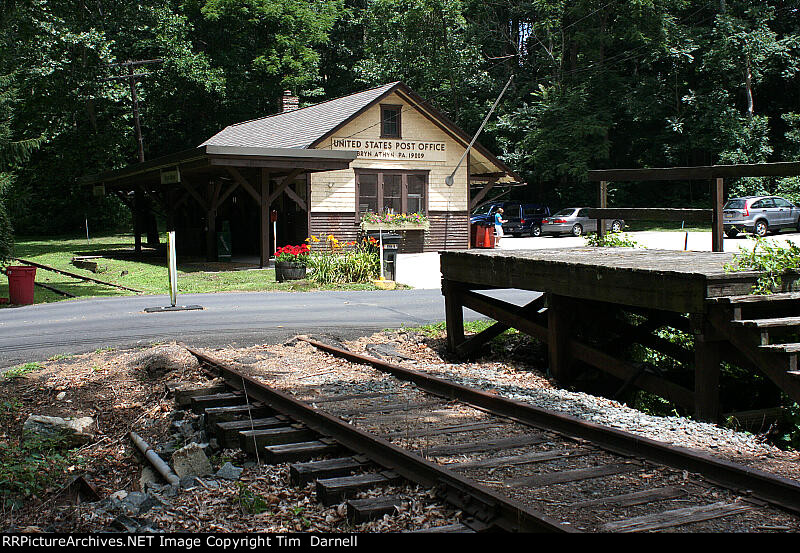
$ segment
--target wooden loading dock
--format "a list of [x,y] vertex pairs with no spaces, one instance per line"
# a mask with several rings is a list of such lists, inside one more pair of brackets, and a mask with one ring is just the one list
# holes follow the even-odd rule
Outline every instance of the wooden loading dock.
[[[720,413],[719,380],[721,360],[740,366],[759,369],[795,401],[800,401],[800,372],[796,363],[800,344],[786,341],[795,340],[800,324],[800,293],[794,292],[800,284],[800,275],[783,279],[786,292],[767,296],[748,295],[759,274],[752,272],[726,272],[725,265],[731,263],[733,254],[718,252],[685,252],[615,248],[577,248],[528,251],[473,251],[441,252],[442,291],[445,298],[448,350],[464,357],[474,353],[492,338],[512,327],[547,343],[550,374],[563,385],[570,384],[577,360],[624,381],[621,390],[634,386],[656,394],[692,411],[701,420],[717,420]],[[694,370],[693,388],[682,385],[648,366],[634,364],[623,359],[624,350],[632,344],[639,344],[667,356]],[[544,292],[543,296],[521,307],[475,292],[479,290],[513,288]],[[465,337],[463,323],[464,306],[499,322],[475,336]],[[693,351],[657,336],[657,330],[667,327],[694,335]]]

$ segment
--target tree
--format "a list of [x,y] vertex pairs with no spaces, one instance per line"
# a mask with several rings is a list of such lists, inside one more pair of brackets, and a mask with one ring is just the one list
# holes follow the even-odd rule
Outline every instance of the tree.
[[4,198],[6,189],[13,179],[13,175],[10,171],[17,165],[27,160],[31,153],[41,142],[41,138],[33,138],[18,140],[12,140],[12,120],[14,116],[14,105],[18,102],[16,90],[13,86],[14,78],[10,75],[0,75],[0,265],[6,264],[13,252],[13,231],[10,220],[6,212]]

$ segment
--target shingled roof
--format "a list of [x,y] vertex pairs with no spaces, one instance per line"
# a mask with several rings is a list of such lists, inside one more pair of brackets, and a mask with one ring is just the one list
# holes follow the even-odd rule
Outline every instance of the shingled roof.
[[230,125],[204,142],[199,146],[222,146],[284,148],[306,148],[385,94],[399,83],[395,82],[367,90],[288,112],[276,114],[258,119]]

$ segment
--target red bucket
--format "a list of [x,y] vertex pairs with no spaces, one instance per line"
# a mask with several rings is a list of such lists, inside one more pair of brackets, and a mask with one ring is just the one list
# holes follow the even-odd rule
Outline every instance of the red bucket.
[[22,305],[26,305],[34,303],[34,283],[36,267],[28,266],[8,266],[7,272],[9,287],[9,298],[11,304]]

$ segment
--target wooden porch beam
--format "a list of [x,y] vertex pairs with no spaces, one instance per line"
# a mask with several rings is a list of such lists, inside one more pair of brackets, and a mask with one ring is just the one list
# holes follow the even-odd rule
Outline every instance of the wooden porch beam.
[[261,194],[255,190],[255,189],[242,175],[236,167],[226,166],[226,169],[236,182],[240,185],[253,197],[257,204],[261,205],[262,201]]
[[497,181],[489,183],[485,186],[476,194],[475,198],[470,201],[469,211],[472,211],[488,193],[497,183]]
[[302,211],[307,211],[307,205],[305,201],[291,188],[291,184],[285,188],[284,192],[299,206]]
[[218,201],[218,205],[220,205],[241,185],[237,182],[232,182],[225,190],[220,196]]
[[182,175],[181,184],[188,192],[199,204],[207,212],[209,208],[204,198],[197,192],[192,184]]
[[268,201],[269,206],[286,189],[297,176],[304,172],[304,169],[295,168],[283,179],[277,187],[270,195]]

